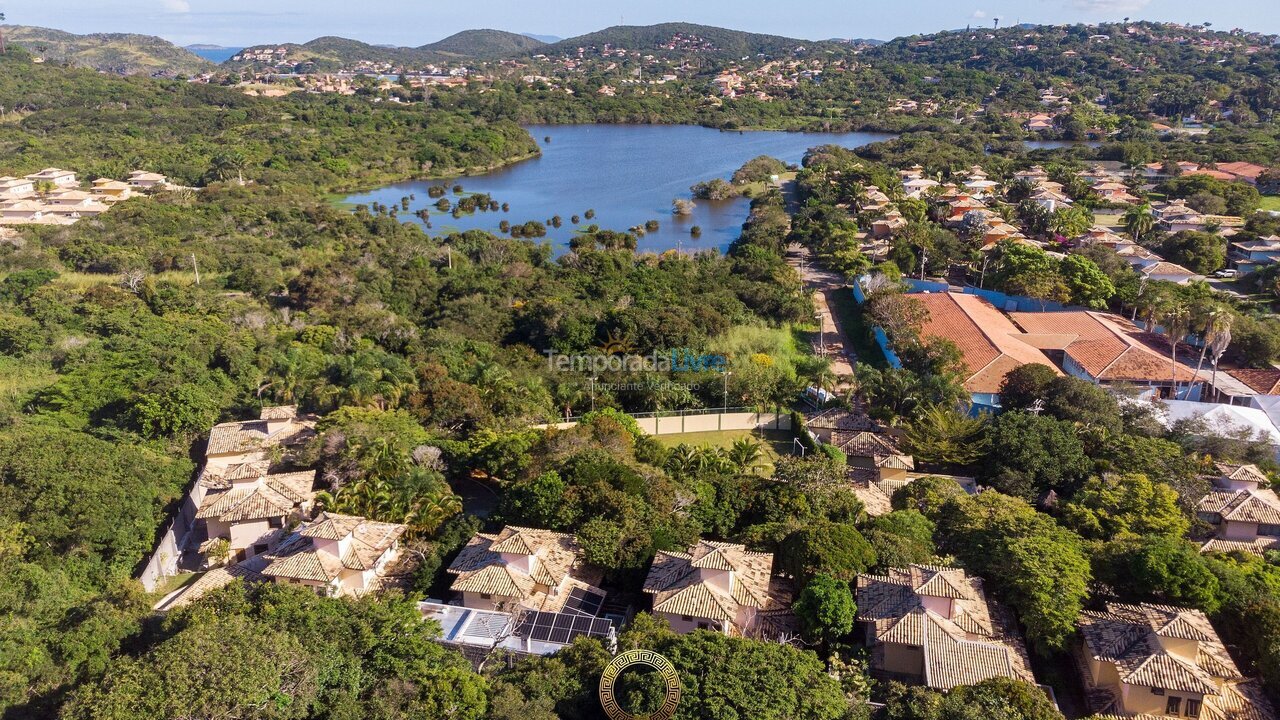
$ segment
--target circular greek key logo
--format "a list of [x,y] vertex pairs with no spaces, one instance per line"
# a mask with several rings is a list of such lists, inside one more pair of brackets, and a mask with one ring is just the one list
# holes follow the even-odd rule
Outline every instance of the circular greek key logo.
[[[599,695],[602,706],[611,720],[669,720],[673,717],[680,699],[681,688],[677,672],[672,663],[660,654],[648,650],[638,649],[625,652],[615,657],[604,670],[599,685]],[[637,714],[627,711],[618,704],[614,693],[615,685],[624,669],[637,665],[651,667],[662,677],[666,686],[666,694],[659,709],[649,714]]]

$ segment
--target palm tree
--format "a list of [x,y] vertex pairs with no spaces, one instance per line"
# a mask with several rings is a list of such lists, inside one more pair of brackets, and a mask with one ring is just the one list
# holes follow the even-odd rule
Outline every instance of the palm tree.
[[760,444],[748,437],[743,437],[735,441],[727,451],[726,455],[728,460],[739,472],[744,473],[753,471],[759,467],[759,462],[762,456]]
[[247,158],[237,150],[232,150],[216,155],[213,159],[213,174],[221,180],[226,181],[236,176],[240,185],[244,185],[243,171],[248,165]]
[[1123,222],[1126,230],[1135,242],[1140,242],[1151,234],[1155,226],[1155,219],[1150,205],[1145,203],[1138,206],[1131,207],[1123,216]]
[[[5,43],[3,32],[4,31],[0,30],[0,54],[7,54],[7,49]],[[2,24],[6,21],[6,17],[4,13],[0,11],[0,24]]]
[[1229,310],[1223,306],[1214,303],[1199,307],[1195,319],[1196,328],[1200,331],[1202,338],[1202,348],[1196,368],[1196,377],[1198,377],[1207,353],[1210,348],[1217,340],[1219,335],[1224,331],[1229,334],[1232,316]]
[[1176,359],[1178,342],[1188,333],[1191,322],[1192,314],[1187,305],[1182,300],[1176,300],[1167,307],[1162,317],[1170,344],[1171,352],[1171,378],[1173,383],[1172,394],[1172,399],[1177,399]]

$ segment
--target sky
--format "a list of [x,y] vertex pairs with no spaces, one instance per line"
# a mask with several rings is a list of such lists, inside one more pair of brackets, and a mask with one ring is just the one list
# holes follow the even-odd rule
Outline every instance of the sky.
[[637,25],[681,21],[816,40],[835,37],[890,39],[897,36],[990,24],[999,17],[1002,26],[1024,22],[1053,24],[1120,20],[1127,18],[1200,23],[1212,22],[1215,29],[1241,28],[1280,34],[1280,2],[1273,0],[934,0],[887,2],[880,0],[589,0],[471,0],[462,3],[439,0],[131,0],[0,0],[0,10],[11,24],[51,27],[74,32],[132,32],[157,35],[180,44],[205,43],[238,46],[283,42],[303,42],[323,35],[337,35],[373,43],[415,46],[433,42],[460,30],[488,27],[516,32],[569,37],[619,24]]

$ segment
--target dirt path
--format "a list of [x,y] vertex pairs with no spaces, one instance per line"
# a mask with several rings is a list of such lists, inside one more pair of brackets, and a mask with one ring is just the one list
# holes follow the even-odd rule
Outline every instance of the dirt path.
[[806,287],[812,294],[816,311],[821,315],[821,334],[814,339],[815,351],[819,353],[824,348],[832,364],[832,371],[838,376],[837,388],[849,387],[857,359],[845,333],[832,309],[835,293],[850,291],[843,277],[818,266],[813,260],[808,249],[798,245],[791,245],[787,252],[787,262],[797,269]]

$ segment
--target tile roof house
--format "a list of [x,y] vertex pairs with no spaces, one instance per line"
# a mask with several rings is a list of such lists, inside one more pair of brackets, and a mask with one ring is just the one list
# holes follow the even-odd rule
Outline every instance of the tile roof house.
[[1260,237],[1250,241],[1234,243],[1230,245],[1232,262],[1236,269],[1243,273],[1249,273],[1267,265],[1273,264],[1280,260],[1280,236],[1273,236]]
[[244,456],[263,457],[274,447],[295,445],[304,442],[314,436],[315,417],[299,414],[296,406],[263,407],[258,420],[236,421],[215,425],[211,430],[206,449],[206,467],[218,470],[232,463],[245,460]]
[[268,474],[266,464],[245,463],[220,476],[202,476],[200,482],[207,489],[195,518],[206,523],[206,550],[212,540],[227,539],[230,549],[230,557],[239,560],[266,552],[288,534],[287,526],[309,514],[314,495],[315,470],[274,474]]
[[909,471],[915,470],[914,458],[901,449],[896,439],[887,434],[875,432],[864,431],[852,433],[837,433],[833,438],[831,443],[845,454],[850,467],[875,471],[878,479],[903,479]]
[[[1052,355],[1061,353],[1063,369],[1067,374],[1103,384],[1123,382],[1156,388],[1163,394],[1171,392],[1175,371],[1181,397],[1188,393],[1183,384],[1194,385],[1201,381],[1192,368],[1180,363],[1175,367],[1171,364],[1166,336],[1144,331],[1125,318],[1109,313],[1077,310],[1052,312],[1016,312],[1009,314],[1014,322],[1026,331],[1025,340]],[[1189,348],[1178,354],[1185,358],[1193,357]]]
[[1109,603],[1104,612],[1084,611],[1078,622],[1081,640],[1077,653],[1091,711],[1106,717],[1200,717],[1218,720],[1275,720],[1274,711],[1255,683],[1245,680],[1206,617],[1199,611],[1159,605]]
[[141,171],[132,171],[129,175],[127,182],[133,189],[143,190],[164,189],[168,184],[168,179],[163,175],[156,173]]
[[381,589],[391,580],[389,573],[399,555],[399,540],[407,528],[403,525],[378,522],[355,516],[322,513],[314,520],[303,524],[284,538],[275,549],[234,564],[209,570],[184,588],[166,597],[155,608],[159,610],[168,610],[186,605],[238,579],[248,582],[273,582],[306,587],[319,595],[329,597],[358,596]]
[[1280,549],[1280,496],[1267,486],[1270,480],[1255,465],[1235,465],[1217,463],[1217,474],[1212,479],[1214,489],[1199,501],[1196,509],[1197,517],[1215,527],[1215,535],[1202,545],[1202,552],[1229,552],[1238,550],[1260,554],[1267,550]]
[[874,431],[878,429],[878,424],[863,410],[849,410],[837,407],[825,410],[805,418],[805,428],[823,442],[830,443],[837,434],[847,434],[865,431]]
[[952,293],[929,293],[909,296],[928,311],[928,319],[924,321],[920,332],[923,338],[941,338],[951,341],[960,350],[964,366],[963,387],[971,394],[974,405],[998,407],[1000,386],[1009,371],[1026,364],[1039,364],[1047,366],[1057,373],[1058,369],[1044,352],[1023,340],[1023,334],[1009,319],[986,300],[975,295]]
[[316,519],[303,524],[281,541],[277,547],[261,556],[266,564],[257,572],[279,584],[289,584],[305,586],[324,596],[358,596],[379,588],[388,568],[398,555],[400,538],[407,529],[405,525],[372,521],[362,517],[323,512]]
[[16,199],[35,194],[35,189],[34,182],[25,178],[17,178],[10,176],[0,177],[0,198],[9,199]]
[[35,183],[48,182],[57,187],[73,187],[78,184],[75,172],[63,170],[56,168],[47,168],[39,172],[28,175],[25,178]]
[[566,609],[596,614],[606,594],[599,587],[602,571],[586,563],[576,538],[572,535],[541,529],[507,526],[496,534],[477,534],[469,541],[447,570],[456,577],[451,586],[452,591],[461,595],[464,607],[488,610],[511,610],[518,607],[547,612],[559,612]]
[[913,564],[904,568],[892,568],[884,575],[863,574],[857,580],[857,619],[871,649],[872,674],[922,684],[939,690],[974,684],[998,676],[1034,682],[1025,647],[1016,633],[1014,620],[1006,609],[986,600],[980,579],[967,576],[964,570]]
[[654,559],[642,589],[652,597],[653,613],[667,619],[674,631],[682,633],[700,629],[715,630],[726,635],[760,637],[776,637],[792,630],[795,624],[790,610],[791,588],[786,581],[772,575],[773,554],[753,552],[741,545],[704,540],[691,547],[688,552],[659,551]]

